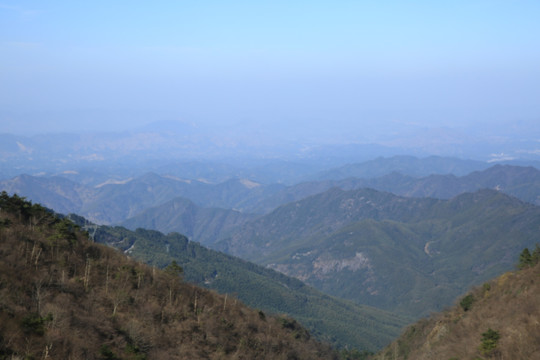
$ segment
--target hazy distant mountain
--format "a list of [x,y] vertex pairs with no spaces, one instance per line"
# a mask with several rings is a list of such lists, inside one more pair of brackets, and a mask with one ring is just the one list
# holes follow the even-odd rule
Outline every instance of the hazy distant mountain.
[[[424,197],[449,198],[466,191],[475,191],[482,188],[494,188],[533,203],[540,203],[540,171],[531,167],[527,168],[507,165],[496,166],[461,177],[453,175],[433,175],[421,178],[416,178],[395,172],[376,178],[312,181],[290,186],[279,184],[268,185],[250,180],[237,178],[214,184],[167,175],[167,176],[150,173],[132,178],[107,177],[97,172],[88,171],[82,173],[70,172],[51,177],[22,175],[8,180],[0,181],[0,188],[11,193],[15,192],[58,211],[79,213],[98,223],[119,223],[151,207],[158,206],[178,196],[188,198],[200,207],[213,207],[238,210],[243,212],[263,214],[271,211],[281,205],[323,192],[333,187],[337,187],[347,190],[368,187],[405,196]],[[92,186],[87,183],[79,183],[67,179],[81,179],[86,175],[94,179],[87,182],[94,183],[101,180],[99,184]]]
[[359,178],[375,178],[395,172],[415,177],[427,176],[433,174],[452,174],[457,176],[464,175],[477,170],[483,170],[491,165],[486,162],[444,157],[434,156],[423,158],[419,158],[411,156],[394,156],[386,158],[381,157],[361,163],[347,165],[321,172],[311,177],[311,180],[338,180],[352,177]]
[[42,204],[58,212],[67,213],[79,211],[85,202],[92,200],[96,193],[94,189],[77,183],[62,177],[37,177],[26,175],[21,175],[9,180],[0,181],[0,189],[11,194],[16,193],[20,196],[23,196],[34,202]]
[[[485,161],[513,161],[520,165],[538,164],[539,158],[537,147],[535,122],[531,120],[518,125],[514,121],[504,126],[505,132],[497,134],[502,128],[479,126],[468,130],[453,128],[427,127],[408,124],[388,123],[378,136],[358,142],[348,135],[340,140],[329,136],[330,128],[317,128],[315,137],[307,135],[317,126],[313,124],[288,124],[289,131],[284,132],[282,126],[268,128],[262,131],[256,123],[247,121],[231,126],[224,126],[182,121],[157,121],[134,129],[114,132],[44,133],[31,136],[0,134],[0,180],[26,173],[31,174],[45,173],[51,175],[69,171],[83,172],[89,169],[116,175],[125,178],[139,175],[150,171],[160,173],[163,166],[193,163],[226,164],[224,168],[194,170],[192,174],[199,173],[211,177],[210,181],[219,182],[232,178],[249,178],[258,182],[292,184],[304,180],[334,179],[353,176],[362,178],[380,176],[393,171],[415,176],[426,176],[432,173],[453,173],[459,176],[483,167],[476,167],[472,161],[458,160],[454,157],[479,159]],[[378,157],[386,157],[386,164],[371,164],[360,164]],[[410,155],[422,157],[420,162],[406,158]],[[321,173],[316,178],[309,175],[315,173]],[[200,179],[199,175],[187,178]],[[336,168],[327,173],[328,168]]]
[[278,159],[229,159],[222,161],[199,160],[187,161],[170,161],[154,167],[152,171],[164,175],[169,175],[186,179],[193,179],[216,184],[220,183],[233,179],[249,179],[253,181],[265,184],[278,184],[291,185],[300,181],[308,175],[317,172],[326,167],[325,164],[314,162],[282,160]]
[[374,156],[387,155],[404,152],[399,149],[392,149],[376,145],[363,145],[362,149],[372,149],[368,151],[349,151],[350,145],[346,144],[336,146],[320,144],[310,146],[294,140],[282,141],[277,138],[266,139],[264,134],[253,134],[237,140],[235,131],[229,134],[214,130],[202,129],[181,123],[165,122],[151,125],[133,131],[98,133],[57,133],[28,136],[0,134],[0,179],[12,177],[22,173],[35,174],[44,172],[50,175],[66,171],[105,170],[111,174],[136,176],[149,171],[162,173],[163,166],[174,168],[174,164],[204,164],[196,169],[188,170],[189,178],[197,179],[201,176],[190,176],[198,174],[208,180],[218,182],[237,177],[246,177],[265,183],[280,182],[290,184],[296,182],[312,173],[334,166],[349,162],[366,160]]
[[107,184],[97,189],[95,196],[82,207],[80,213],[93,220],[95,219],[102,223],[118,223],[134,216],[149,208],[163,204],[179,196],[187,198],[199,206],[208,207],[214,207],[243,210],[249,207],[252,197],[256,200],[267,192],[274,192],[273,188],[280,189],[283,185],[266,186],[244,179],[232,179],[219,184],[209,184],[204,182],[161,176],[153,173],[149,173],[142,176],[123,183]]
[[207,245],[211,245],[218,240],[232,231],[255,217],[254,215],[242,213],[234,210],[215,208],[205,208],[199,207],[189,200],[184,198],[176,198],[159,206],[148,209],[137,215],[123,222],[122,225],[133,230],[140,228],[158,230],[165,233],[176,232],[184,234],[191,240]]
[[163,204],[179,196],[188,198],[199,206],[206,207],[216,207],[243,210],[248,210],[256,205],[259,199],[268,197],[285,186],[277,184],[268,186],[244,179],[232,179],[219,184],[209,184],[205,182],[162,176],[152,173],[148,173],[137,178],[121,180],[112,180],[94,187],[78,184],[62,177],[39,177],[24,175],[8,180],[0,181],[0,189],[26,197],[30,200],[41,203],[57,211],[78,213],[95,222],[103,224],[119,223],[142,212],[147,209]]
[[346,191],[335,188],[324,193],[282,206],[271,213],[249,223],[225,241],[218,243],[218,247],[230,253],[274,268],[303,280],[326,292],[359,302],[416,315],[426,314],[447,305],[448,301],[468,287],[511,268],[514,260],[511,256],[519,249],[533,244],[537,241],[540,224],[540,208],[492,190],[463,194],[450,200],[408,198],[366,189]]
[[495,165],[481,171],[476,171],[467,175],[459,177],[453,174],[437,174],[419,178],[395,172],[374,178],[348,178],[340,180],[328,180],[304,182],[281,189],[271,196],[260,200],[256,207],[249,209],[253,212],[260,213],[267,213],[281,205],[323,192],[333,187],[337,187],[346,190],[350,190],[362,188],[370,188],[409,197],[431,197],[443,199],[448,199],[464,192],[473,192],[483,188],[496,189],[525,201],[540,205],[540,172],[537,168],[507,165]]
[[81,208],[80,214],[100,223],[118,223],[150,207],[164,203],[177,196],[188,191],[189,188],[199,188],[207,185],[196,181],[191,183],[177,179],[165,178],[151,172],[140,177],[121,183],[106,184],[96,189],[96,195]]
[[397,174],[392,174],[363,183],[368,186],[400,195],[415,197],[431,197],[447,199],[465,192],[472,192],[481,189],[494,189],[516,197],[524,201],[540,205],[540,170],[532,167],[525,167],[506,165],[496,165],[482,171],[477,171],[461,177],[457,177],[453,175],[432,175],[419,179]]

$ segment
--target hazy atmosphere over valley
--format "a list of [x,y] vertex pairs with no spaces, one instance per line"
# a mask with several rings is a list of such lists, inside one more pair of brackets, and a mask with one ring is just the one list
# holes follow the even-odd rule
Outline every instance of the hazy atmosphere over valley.
[[[540,1],[255,1],[99,1],[89,2],[0,0],[0,357],[123,359],[221,358],[322,359],[539,358],[540,339],[515,334],[540,333],[540,305],[529,299],[540,295],[534,276],[540,257],[540,39]],[[521,322],[511,323],[503,311],[486,312],[504,302],[512,311],[527,303]],[[89,317],[102,318],[101,325],[66,311],[67,306],[83,306]],[[76,336],[80,331],[89,333],[86,346]],[[26,295],[15,295],[27,285]]]

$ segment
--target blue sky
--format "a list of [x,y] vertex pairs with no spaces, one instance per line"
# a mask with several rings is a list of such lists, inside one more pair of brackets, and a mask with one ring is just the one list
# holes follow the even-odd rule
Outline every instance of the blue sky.
[[155,121],[170,120],[227,127],[246,126],[285,131],[291,126],[303,127],[361,138],[361,132],[383,131],[398,124],[418,124],[424,126],[460,126],[540,119],[540,1],[296,1],[95,1],[89,2],[0,0],[0,132],[78,131],[83,130],[121,130]]

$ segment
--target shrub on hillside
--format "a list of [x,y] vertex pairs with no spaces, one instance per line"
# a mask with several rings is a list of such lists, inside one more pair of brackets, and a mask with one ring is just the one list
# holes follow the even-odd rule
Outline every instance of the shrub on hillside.
[[463,298],[460,302],[460,305],[464,311],[466,311],[470,310],[474,301],[475,300],[473,295],[471,294],[469,294]]

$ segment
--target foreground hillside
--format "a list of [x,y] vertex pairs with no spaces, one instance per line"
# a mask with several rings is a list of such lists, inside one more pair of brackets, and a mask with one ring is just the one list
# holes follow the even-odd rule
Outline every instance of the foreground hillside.
[[540,283],[540,265],[514,272],[509,272],[473,290],[458,301],[459,303],[449,310],[420,321],[406,329],[402,336],[374,358],[378,360],[393,359],[397,360],[466,359],[540,359]]
[[58,218],[40,206],[31,204],[16,196],[10,198],[5,192],[0,195],[0,358],[109,359],[295,359],[335,359],[333,351],[311,339],[309,333],[290,318],[276,318],[248,308],[231,299],[185,283],[181,279],[181,267],[173,263],[161,271],[131,260],[111,248],[92,242],[68,220]]

